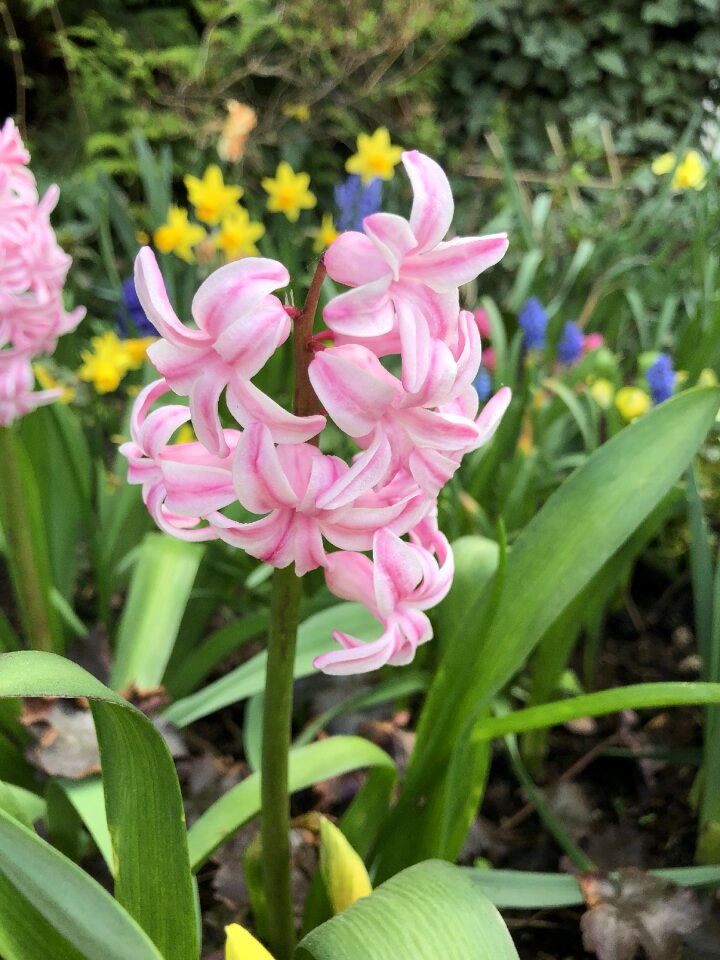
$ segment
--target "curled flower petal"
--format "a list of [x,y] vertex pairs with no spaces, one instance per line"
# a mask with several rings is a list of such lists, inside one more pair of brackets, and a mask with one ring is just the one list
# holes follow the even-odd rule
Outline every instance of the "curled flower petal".
[[410,218],[410,225],[417,241],[417,252],[421,252],[437,245],[446,235],[450,227],[454,212],[454,203],[448,179],[441,167],[430,158],[415,150],[403,153],[402,161],[412,185],[414,197]]

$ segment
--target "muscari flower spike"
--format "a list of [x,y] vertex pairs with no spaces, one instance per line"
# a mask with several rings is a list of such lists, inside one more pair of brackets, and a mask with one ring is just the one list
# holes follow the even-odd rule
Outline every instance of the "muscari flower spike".
[[362,231],[364,218],[377,212],[380,208],[382,196],[382,179],[375,178],[365,185],[358,174],[351,174],[341,183],[336,186],[334,192],[335,203],[338,210],[337,226],[340,231],[351,230]]
[[562,364],[571,365],[577,362],[582,357],[584,342],[584,337],[580,328],[576,322],[572,321],[568,321],[564,326],[562,334],[557,347],[558,358]]
[[526,348],[541,350],[546,346],[546,331],[548,320],[544,307],[536,297],[531,297],[525,303],[521,309],[517,320],[523,332],[523,341]]
[[672,359],[668,354],[660,353],[655,361],[647,370],[645,376],[650,389],[653,404],[657,405],[668,399],[673,394],[676,380],[676,374],[673,367]]

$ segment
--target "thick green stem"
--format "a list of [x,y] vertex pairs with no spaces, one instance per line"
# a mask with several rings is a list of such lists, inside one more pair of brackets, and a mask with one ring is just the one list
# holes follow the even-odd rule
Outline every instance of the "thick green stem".
[[[263,718],[261,789],[262,809],[261,818],[263,875],[269,943],[276,960],[290,960],[295,944],[294,912],[292,895],[289,832],[288,756],[290,748],[295,654],[302,585],[292,566],[274,571]],[[326,271],[320,259],[304,307],[294,324],[295,378],[294,414],[306,416],[319,412],[320,406],[309,379],[308,368],[313,356],[311,341],[313,324]]]
[[270,946],[276,960],[289,960],[295,944],[290,864],[289,830],[288,759],[290,746],[293,687],[293,673],[300,602],[302,590],[301,582],[291,566],[274,572],[271,607],[271,624],[268,646],[267,675],[264,700],[262,766],[262,813],[261,818],[263,871]]
[[24,634],[29,645],[36,650],[53,651],[55,647],[53,629],[54,611],[50,604],[48,592],[43,585],[43,579],[49,587],[48,559],[44,549],[42,523],[36,503],[31,502],[35,491],[23,476],[27,471],[20,462],[21,451],[11,428],[0,426],[0,494],[2,523],[8,543],[8,564]]

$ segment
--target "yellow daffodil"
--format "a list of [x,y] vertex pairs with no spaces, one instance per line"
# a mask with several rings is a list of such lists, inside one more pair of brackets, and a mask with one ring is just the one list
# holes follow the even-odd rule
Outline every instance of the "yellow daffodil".
[[273,960],[272,956],[251,934],[238,924],[234,923],[225,928],[226,937],[225,960]]
[[44,390],[51,390],[58,389],[62,391],[57,401],[65,405],[69,403],[75,398],[75,389],[65,384],[55,378],[46,367],[39,363],[35,363],[32,368],[36,379],[40,387]]
[[217,247],[224,251],[227,262],[245,256],[258,255],[259,251],[254,243],[265,234],[265,226],[261,223],[251,221],[249,213],[244,207],[236,206],[223,220],[216,239]]
[[186,209],[175,206],[171,206],[168,211],[167,222],[155,230],[153,238],[156,247],[163,253],[173,253],[180,258],[189,263],[193,263],[195,258],[192,250],[205,236],[205,230],[200,225],[188,222],[188,213]]
[[317,200],[314,194],[309,190],[310,178],[309,174],[304,172],[295,173],[289,163],[282,161],[278,166],[274,178],[264,178],[261,183],[263,188],[269,195],[267,209],[271,212],[284,213],[289,221],[294,222],[298,220],[301,210],[315,208]]
[[300,103],[296,104],[288,104],[283,107],[282,111],[284,115],[301,123],[309,122],[310,116],[310,106],[304,103]]
[[626,386],[619,389],[615,396],[615,405],[623,418],[627,421],[632,421],[642,416],[650,409],[652,401],[649,395],[641,389],[635,386]]
[[238,186],[225,186],[220,168],[213,163],[205,171],[202,179],[189,175],[184,176],[184,183],[187,189],[189,202],[195,207],[197,218],[211,225],[217,224],[221,218],[230,212],[243,194],[242,188]]
[[339,233],[334,224],[332,215],[328,213],[323,215],[320,227],[312,231],[314,237],[313,248],[314,252],[319,253],[328,247],[339,235]]
[[706,171],[704,162],[699,152],[693,149],[688,149],[679,163],[676,154],[669,152],[662,155],[655,159],[651,166],[652,172],[657,176],[663,176],[673,172],[671,187],[675,191],[691,189],[699,190],[704,188],[705,184]]
[[103,334],[91,338],[91,350],[85,350],[80,354],[84,364],[78,369],[78,376],[81,380],[92,383],[96,391],[101,394],[111,392],[117,389],[121,381],[133,364],[126,346],[127,342],[120,340],[114,332],[108,331]]
[[226,104],[228,114],[217,146],[218,154],[223,161],[236,162],[242,158],[248,137],[257,124],[257,113],[249,106],[231,98]]
[[600,408],[604,410],[608,410],[612,404],[615,391],[612,382],[605,378],[593,378],[589,383],[589,393]]
[[128,354],[129,370],[139,369],[143,364],[146,357],[147,348],[156,341],[157,337],[147,337],[143,338],[131,338],[122,341]]
[[394,168],[400,161],[403,148],[391,144],[389,132],[386,127],[380,127],[371,135],[361,133],[357,139],[357,152],[346,161],[345,168],[349,173],[360,175],[363,183],[367,183],[376,178],[384,180],[390,180],[394,174]]

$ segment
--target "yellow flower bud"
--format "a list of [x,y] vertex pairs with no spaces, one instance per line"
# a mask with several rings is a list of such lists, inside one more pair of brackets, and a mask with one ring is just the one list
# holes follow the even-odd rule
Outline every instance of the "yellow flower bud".
[[361,858],[353,848],[340,830],[330,821],[323,816],[320,827],[321,840],[320,859],[320,872],[334,913],[340,913],[357,900],[372,893],[372,886],[365,866]]
[[225,928],[226,937],[225,960],[273,960],[272,956],[251,934],[238,924],[234,923]]
[[650,397],[646,392],[635,386],[626,386],[617,391],[615,398],[615,404],[622,417],[627,421],[633,421],[646,413],[649,409],[651,405],[651,401]]

